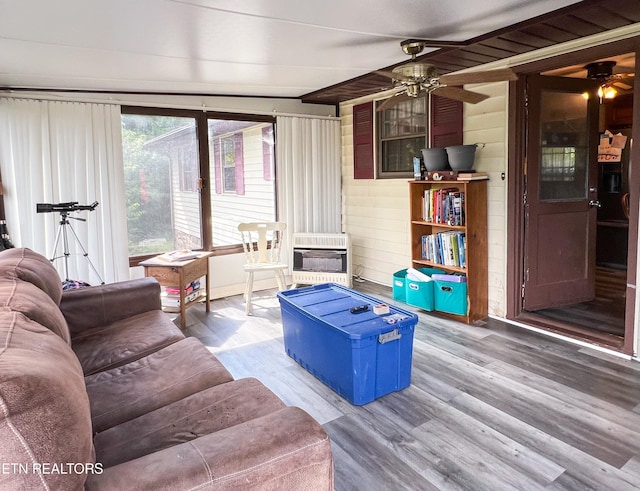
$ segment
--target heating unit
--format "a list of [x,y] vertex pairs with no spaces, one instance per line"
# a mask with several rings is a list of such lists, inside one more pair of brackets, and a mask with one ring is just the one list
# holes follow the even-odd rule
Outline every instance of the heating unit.
[[310,233],[295,233],[292,238],[293,248],[292,289],[300,285],[310,285],[324,283],[336,283],[350,288],[352,284],[350,238],[348,234]]

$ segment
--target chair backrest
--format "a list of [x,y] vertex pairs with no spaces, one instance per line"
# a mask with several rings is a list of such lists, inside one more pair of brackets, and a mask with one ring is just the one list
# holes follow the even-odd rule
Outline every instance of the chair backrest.
[[243,243],[243,247],[247,263],[253,264],[260,263],[278,263],[280,260],[280,255],[284,239],[284,232],[286,228],[286,224],[282,222],[254,222],[250,223],[242,223],[238,225],[238,229],[241,234]]
[[629,219],[630,209],[630,194],[628,193],[624,193],[621,198],[621,203],[623,211],[623,212],[627,220]]

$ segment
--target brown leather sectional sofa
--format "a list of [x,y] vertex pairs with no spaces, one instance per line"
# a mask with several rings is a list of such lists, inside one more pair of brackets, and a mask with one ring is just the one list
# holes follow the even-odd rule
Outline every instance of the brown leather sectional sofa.
[[194,338],[187,338],[160,309],[160,287],[154,279],[148,278],[63,292],[59,276],[49,260],[28,249],[12,249],[0,252],[0,489],[122,490],[145,489],[190,489],[333,490],[333,465],[329,439],[320,424],[299,408],[289,407],[256,379],[235,379],[204,345]]

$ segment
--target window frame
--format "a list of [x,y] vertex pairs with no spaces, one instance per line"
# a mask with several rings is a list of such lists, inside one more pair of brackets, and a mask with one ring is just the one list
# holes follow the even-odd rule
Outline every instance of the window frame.
[[[375,111],[374,125],[375,145],[377,152],[375,160],[376,178],[381,179],[414,178],[413,162],[410,162],[408,169],[405,171],[398,171],[384,170],[385,165],[383,145],[388,142],[393,142],[413,140],[417,138],[424,138],[424,148],[429,147],[430,131],[430,118],[431,100],[430,95],[426,94],[419,97],[410,99],[400,104],[405,104],[409,102],[413,104],[424,101],[424,111],[423,118],[424,132],[405,133],[400,135],[390,136],[383,136],[385,125],[394,124],[394,119],[383,121],[384,116],[392,113],[389,112],[397,110],[397,106],[392,107],[382,111]],[[402,117],[403,120],[416,118],[416,113],[413,109],[410,115]],[[376,101],[376,107],[377,107],[387,99]],[[398,125],[398,119],[396,119],[396,125]],[[415,156],[422,158],[420,154]]]
[[[220,145],[221,153],[220,157],[222,176],[222,193],[236,194],[236,144],[234,135],[229,135],[220,138]],[[228,173],[233,174],[231,179],[227,174],[229,168],[233,171]]]
[[179,171],[179,187],[181,192],[198,192],[197,177],[193,174],[198,171],[195,167],[187,164],[185,166],[185,162],[190,162],[190,159],[185,159],[183,155],[189,151],[183,147],[182,147],[178,149],[179,157],[178,163]]
[[[259,123],[271,123],[274,127],[275,136],[275,117],[271,116],[237,113],[170,108],[164,108],[140,106],[123,106],[121,108],[121,114],[128,115],[166,116],[194,118],[195,122],[200,166],[199,188],[200,196],[200,207],[202,243],[202,250],[212,252],[214,256],[243,253],[243,248],[241,242],[233,245],[213,246],[212,242],[211,193],[214,192],[207,183],[211,182],[211,172],[212,168],[210,164],[209,149],[208,120],[215,119],[242,121],[249,121]],[[147,254],[149,255],[129,256],[129,263],[130,267],[136,266],[144,260],[153,257],[158,254]],[[277,218],[278,214],[277,202],[276,201],[274,213]],[[277,191],[274,186],[274,197]],[[276,143],[274,138],[274,147]]]

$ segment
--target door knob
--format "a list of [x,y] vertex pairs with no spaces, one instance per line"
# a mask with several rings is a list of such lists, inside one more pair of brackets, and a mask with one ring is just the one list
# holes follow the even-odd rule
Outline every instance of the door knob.
[[596,200],[590,200],[588,204],[589,204],[590,208],[591,207],[601,208],[602,205],[601,205],[600,201]]

